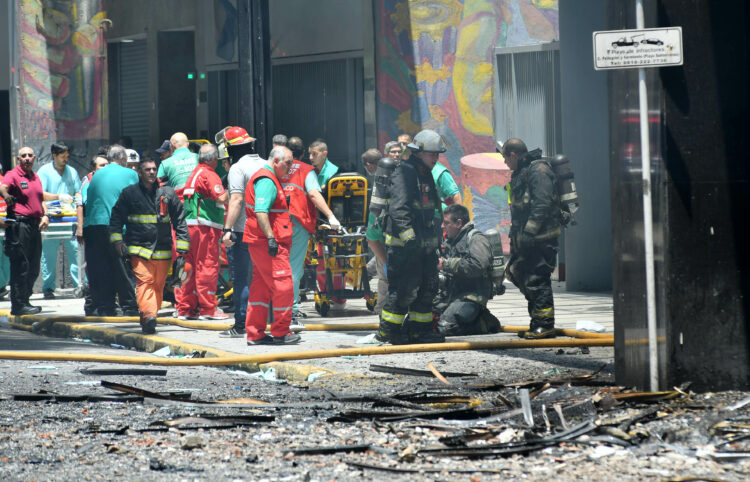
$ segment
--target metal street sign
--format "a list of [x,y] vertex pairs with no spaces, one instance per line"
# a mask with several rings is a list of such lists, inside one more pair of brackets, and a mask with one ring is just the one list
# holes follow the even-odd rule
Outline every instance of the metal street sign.
[[669,27],[667,28],[635,29],[627,30],[593,32],[594,66],[596,70],[675,66],[683,65],[682,40],[682,34],[681,27]]

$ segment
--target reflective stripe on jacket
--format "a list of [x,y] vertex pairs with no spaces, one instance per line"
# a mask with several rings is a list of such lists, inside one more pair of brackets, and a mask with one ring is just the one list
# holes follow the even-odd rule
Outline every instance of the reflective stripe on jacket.
[[[128,249],[129,254],[149,259],[172,259],[172,236],[171,231],[173,226],[176,234],[176,251],[183,253],[189,252],[189,236],[183,206],[173,189],[168,186],[157,187],[153,192],[147,191],[141,182],[124,188],[112,211],[110,222],[110,243],[124,242]],[[126,229],[123,237],[123,225]]]
[[215,177],[220,182],[218,176],[210,167],[205,164],[199,164],[193,171],[188,178],[182,192],[184,203],[186,220],[188,225],[204,225],[219,229],[222,229],[224,225],[224,204],[209,198],[196,189],[196,185],[200,178],[208,176]]

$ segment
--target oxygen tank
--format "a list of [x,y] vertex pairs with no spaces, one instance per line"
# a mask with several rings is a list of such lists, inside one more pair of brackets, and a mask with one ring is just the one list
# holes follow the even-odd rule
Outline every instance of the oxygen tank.
[[375,180],[372,192],[369,209],[376,219],[380,217],[387,206],[390,199],[390,194],[389,190],[390,184],[390,178],[396,167],[396,163],[391,157],[383,157],[378,162],[378,166],[375,175]]
[[[555,173],[557,180],[557,189],[560,200],[561,208],[571,216],[576,212],[579,206],[579,201],[574,180],[574,174],[568,157],[562,154],[558,154],[551,159],[550,163]],[[571,224],[575,224],[574,219]]]
[[503,282],[505,277],[504,274],[505,267],[501,237],[499,231],[495,229],[489,229],[484,233],[490,243],[493,258],[492,261],[491,275],[493,286],[493,295],[504,295],[505,289]]

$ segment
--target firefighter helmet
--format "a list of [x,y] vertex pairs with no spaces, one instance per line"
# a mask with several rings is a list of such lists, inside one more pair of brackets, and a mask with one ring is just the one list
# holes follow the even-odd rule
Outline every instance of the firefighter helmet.
[[411,143],[407,144],[407,147],[414,152],[423,152],[444,153],[447,149],[446,143],[442,136],[433,130],[427,129],[421,131],[416,135]]
[[244,128],[237,126],[225,128],[224,134],[224,138],[228,146],[234,146],[241,145],[253,142],[257,139],[250,136]]

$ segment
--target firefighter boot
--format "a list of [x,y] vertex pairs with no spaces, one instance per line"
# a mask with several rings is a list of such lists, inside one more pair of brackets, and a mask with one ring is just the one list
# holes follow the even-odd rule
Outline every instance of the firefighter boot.
[[432,313],[409,312],[409,317],[406,323],[407,343],[412,344],[441,343],[445,342],[445,335],[434,332],[433,325],[433,320]]
[[381,313],[379,329],[375,337],[376,340],[383,343],[390,343],[394,345],[398,345],[407,343],[402,334],[402,326],[406,315],[403,315],[389,312],[384,309]]
[[527,331],[519,331],[518,336],[525,339],[530,340],[553,338],[557,337],[557,330],[553,327],[555,326],[549,327],[536,326],[536,327],[531,329]]

